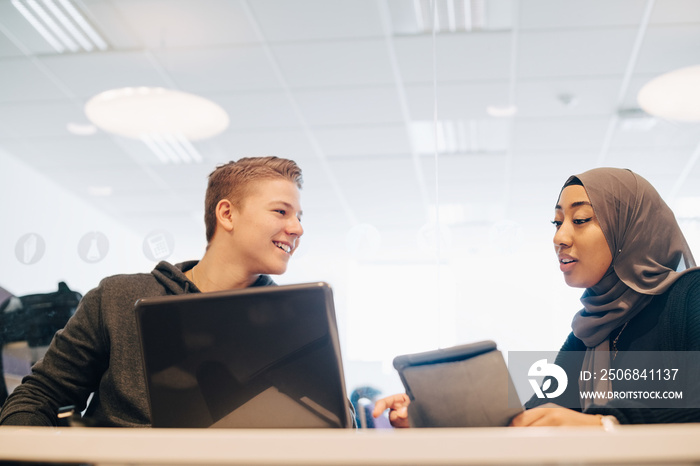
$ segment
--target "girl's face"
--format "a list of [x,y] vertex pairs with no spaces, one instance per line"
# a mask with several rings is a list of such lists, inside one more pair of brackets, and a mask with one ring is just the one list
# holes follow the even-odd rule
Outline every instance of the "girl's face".
[[553,222],[556,228],[556,232],[553,239],[556,254],[566,282],[570,287],[590,288],[599,282],[608,270],[612,262],[612,254],[584,187],[579,185],[570,185],[563,189],[558,203],[555,209],[555,217]]

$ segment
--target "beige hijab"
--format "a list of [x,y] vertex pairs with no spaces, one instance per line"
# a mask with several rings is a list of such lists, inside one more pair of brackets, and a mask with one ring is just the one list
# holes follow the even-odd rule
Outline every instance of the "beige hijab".
[[[695,266],[695,261],[673,213],[650,183],[642,177],[629,170],[613,168],[597,168],[569,178],[565,186],[578,179],[585,188],[612,254],[611,267],[601,281],[585,291],[581,299],[584,308],[575,315],[572,324],[573,334],[583,341],[588,349],[584,358],[583,369],[600,373],[601,369],[610,367],[609,338],[612,331],[626,323],[645,308],[654,295],[662,294],[686,271]],[[610,383],[595,382],[595,386],[581,386],[582,389],[607,391],[611,389]]]
[[627,169],[607,168],[596,168],[575,176],[583,184],[613,256],[611,268],[599,283],[586,290],[581,299],[584,308],[575,315],[572,326],[575,335],[589,347],[595,347],[607,339],[611,331],[628,321],[644,308],[654,295],[662,294],[688,269],[695,266],[695,261],[673,213],[654,188],[647,180]]

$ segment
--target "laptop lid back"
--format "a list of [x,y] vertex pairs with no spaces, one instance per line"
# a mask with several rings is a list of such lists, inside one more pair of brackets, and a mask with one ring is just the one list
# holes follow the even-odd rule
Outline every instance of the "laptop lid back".
[[291,428],[332,427],[352,427],[346,392],[331,287],[323,282],[304,284],[252,288],[222,292],[147,298],[138,301],[135,308],[141,343],[153,427]]

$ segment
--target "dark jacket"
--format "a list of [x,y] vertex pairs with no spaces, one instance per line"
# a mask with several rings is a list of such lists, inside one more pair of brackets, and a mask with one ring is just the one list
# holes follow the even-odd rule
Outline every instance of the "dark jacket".
[[[200,292],[183,273],[196,265],[196,260],[175,265],[161,261],[150,274],[118,275],[106,278],[82,299],[74,315],[62,330],[56,333],[44,358],[35,364],[31,372],[9,397],[0,412],[0,425],[57,425],[57,411],[60,407],[74,405],[78,411],[85,410],[90,394],[94,393],[85,416],[98,425],[145,427],[151,425],[141,356],[134,311],[134,303],[140,298]],[[269,276],[262,275],[252,286],[275,285]]]
[[[612,337],[620,335],[616,347],[620,351],[678,352],[700,352],[700,270],[689,272],[682,276],[664,293],[655,297],[640,313],[631,320],[626,328],[619,328],[610,333]],[[593,404],[583,411],[588,414],[614,415],[623,424],[700,422],[700,381],[695,370],[700,368],[700,362],[694,353],[687,367],[680,372],[680,377],[677,384],[669,385],[669,390],[683,390],[683,399],[687,401],[687,408],[647,408],[643,402],[631,400],[612,400],[604,405]],[[558,354],[555,363],[566,371],[570,382],[560,401],[532,398],[525,406],[529,409],[551,401],[569,407],[576,405],[580,402],[578,381],[586,348],[585,344],[571,333]],[[613,382],[613,390],[625,389],[626,383],[622,382]]]

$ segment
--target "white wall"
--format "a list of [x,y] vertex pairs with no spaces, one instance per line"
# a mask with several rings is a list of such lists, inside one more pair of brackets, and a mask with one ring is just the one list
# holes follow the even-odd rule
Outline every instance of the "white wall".
[[[65,281],[69,287],[84,294],[98,283],[101,278],[113,274],[151,270],[154,264],[146,259],[142,252],[142,239],[107,215],[81,200],[9,154],[0,150],[0,210],[2,217],[0,232],[0,285],[15,295],[20,295],[55,291],[59,281]],[[109,250],[102,261],[91,263],[84,261],[78,253],[78,243],[84,235],[94,231],[104,232],[109,241]],[[21,263],[14,252],[19,240],[27,233],[35,233],[45,241],[45,254],[38,262],[31,264]]]

